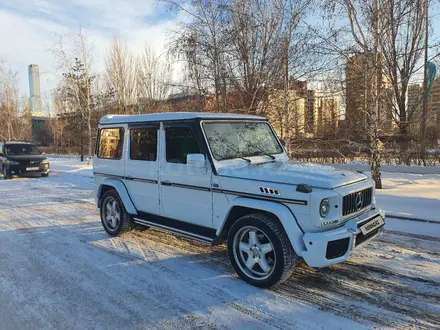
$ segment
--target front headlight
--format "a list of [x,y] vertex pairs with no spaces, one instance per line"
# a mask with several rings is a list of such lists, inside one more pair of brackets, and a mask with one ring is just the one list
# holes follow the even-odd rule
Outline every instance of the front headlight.
[[320,204],[319,212],[321,217],[324,218],[329,214],[330,210],[330,203],[328,199],[323,199]]
[[46,159],[44,159],[41,163],[42,165],[49,164],[49,161]]
[[20,163],[16,161],[9,161],[9,165],[20,165]]

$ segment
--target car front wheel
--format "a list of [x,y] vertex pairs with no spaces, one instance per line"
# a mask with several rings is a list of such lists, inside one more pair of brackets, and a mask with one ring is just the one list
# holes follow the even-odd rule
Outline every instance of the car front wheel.
[[298,259],[286,234],[280,223],[276,219],[264,214],[251,214],[242,217],[235,222],[228,233],[228,252],[230,260],[235,270],[240,277],[247,282],[255,286],[265,288],[270,287],[283,282],[291,276]]
[[12,177],[12,176],[5,165],[3,165],[3,172],[2,170],[3,176],[5,180],[13,178]]
[[122,234],[133,229],[133,223],[130,214],[126,210],[123,203],[118,194],[114,189],[110,191],[106,192],[102,198],[103,201],[100,209],[101,221],[104,228],[107,233],[112,236],[117,236]]

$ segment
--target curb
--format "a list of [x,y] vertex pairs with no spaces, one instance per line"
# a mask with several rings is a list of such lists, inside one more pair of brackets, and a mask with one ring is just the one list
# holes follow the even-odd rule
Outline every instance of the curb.
[[425,223],[438,224],[440,225],[440,223],[439,221],[429,220],[423,219],[397,215],[389,214],[385,212],[385,218],[388,218],[401,220],[410,221],[421,222]]

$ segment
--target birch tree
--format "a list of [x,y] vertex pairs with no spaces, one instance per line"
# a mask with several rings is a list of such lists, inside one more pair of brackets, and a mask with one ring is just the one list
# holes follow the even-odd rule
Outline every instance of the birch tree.
[[301,65],[309,59],[307,55],[310,38],[305,36],[300,20],[305,17],[311,5],[310,0],[287,0],[265,1],[260,0],[226,1],[219,0],[178,2],[169,0],[173,7],[185,12],[191,17],[190,21],[182,24],[182,28],[174,32],[171,47],[179,58],[183,58],[190,72],[189,79],[201,94],[214,93],[216,109],[223,111],[241,111],[254,114],[262,109],[261,104],[267,100],[267,91],[275,85],[282,86],[286,71],[290,77],[298,78],[298,72],[310,67]]
[[114,38],[111,46],[105,56],[105,78],[107,86],[107,90],[112,91],[117,107],[117,112],[122,114],[133,113],[132,106],[137,102],[136,79],[136,61],[134,56],[128,49],[126,44],[118,38]]
[[138,56],[136,66],[136,81],[138,100],[141,106],[145,107],[144,111],[149,112],[158,110],[157,107],[168,95],[171,89],[173,72],[171,62],[167,52],[158,55],[146,44],[141,54]]
[[88,162],[91,162],[93,150],[92,117],[93,103],[92,86],[95,76],[92,74],[93,54],[94,45],[88,39],[86,32],[81,27],[78,32],[65,35],[60,35],[57,43],[52,46],[51,50],[55,60],[56,67],[63,72],[62,89],[67,102],[70,104],[70,111],[74,112],[79,119],[75,122],[80,134],[81,161],[84,161],[84,145],[87,145]]

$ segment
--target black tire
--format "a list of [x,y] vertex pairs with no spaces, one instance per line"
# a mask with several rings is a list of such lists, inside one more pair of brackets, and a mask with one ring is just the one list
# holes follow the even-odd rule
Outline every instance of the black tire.
[[[123,203],[118,194],[115,190],[110,190],[105,193],[102,198],[102,202],[101,206],[100,211],[101,222],[106,232],[111,236],[117,236],[134,229],[134,224],[131,215],[127,212]],[[106,219],[107,205],[114,200],[117,204],[117,208],[119,216],[119,222],[113,229],[110,225]]]
[[41,176],[44,177],[48,177],[49,175],[49,173],[42,173]]
[[[249,284],[263,288],[271,287],[282,283],[291,277],[295,266],[299,258],[294,251],[286,233],[278,220],[270,216],[260,213],[246,215],[242,217],[235,222],[230,229],[228,235],[228,252],[231,263],[238,275]],[[258,279],[251,277],[242,270],[242,268],[249,272],[244,264],[244,260],[237,254],[240,252],[234,244],[234,238],[240,236],[240,232],[250,227],[256,228],[258,233],[266,235],[273,247],[272,254],[274,260],[276,260],[271,267],[271,273],[264,278]],[[247,258],[251,258],[250,253]],[[241,266],[237,263],[241,262]],[[234,249],[236,252],[234,255]]]
[[11,179],[12,179],[12,176],[9,171],[5,165],[3,165],[2,171],[4,179],[4,180]]

